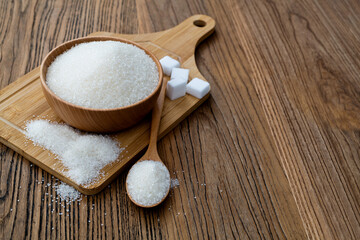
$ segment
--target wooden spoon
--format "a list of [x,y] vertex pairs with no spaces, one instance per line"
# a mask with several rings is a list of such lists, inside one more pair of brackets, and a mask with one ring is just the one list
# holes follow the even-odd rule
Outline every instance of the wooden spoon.
[[[134,165],[138,163],[139,162],[146,160],[150,160],[157,161],[163,163],[159,155],[158,156],[157,145],[157,140],[161,116],[164,103],[165,95],[165,91],[167,82],[164,78],[162,88],[156,103],[152,111],[152,117],[150,135],[150,139],[148,148],[146,152]],[[163,198],[158,202],[152,205],[143,205],[136,202],[131,196],[128,192],[127,178],[126,180],[126,190],[131,201],[138,206],[146,208],[149,208],[154,207],[158,205],[164,201],[168,194],[170,189],[170,178],[169,180],[169,184],[167,192]]]

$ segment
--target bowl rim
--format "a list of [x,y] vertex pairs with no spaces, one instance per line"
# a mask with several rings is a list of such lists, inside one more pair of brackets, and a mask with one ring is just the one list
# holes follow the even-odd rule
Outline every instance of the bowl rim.
[[[64,104],[68,105],[74,108],[89,111],[103,112],[107,112],[123,110],[132,108],[145,102],[158,92],[161,87],[163,83],[163,72],[162,67],[157,57],[153,53],[141,46],[135,42],[130,40],[118,37],[104,36],[86,36],[88,37],[77,38],[63,43],[59,45],[54,48],[46,55],[41,64],[40,69],[40,80],[43,87],[51,96]],[[133,45],[141,49],[149,56],[150,56],[155,63],[156,64],[159,76],[158,83],[156,87],[147,97],[136,102],[132,104],[121,107],[115,108],[93,108],[85,107],[78,105],[74,104],[63,99],[58,96],[50,89],[46,83],[46,74],[44,73],[45,69],[44,65],[50,56],[55,55],[54,59],[61,54],[65,53],[65,50],[58,54],[54,54],[57,50],[67,45],[73,45],[72,47],[66,50],[67,51],[73,47],[79,44],[94,41],[117,41]],[[54,60],[46,67],[46,71],[51,64]]]

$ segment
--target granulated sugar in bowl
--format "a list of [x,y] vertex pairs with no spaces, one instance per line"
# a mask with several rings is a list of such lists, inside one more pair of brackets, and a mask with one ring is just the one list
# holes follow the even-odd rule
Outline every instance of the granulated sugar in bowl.
[[94,42],[82,43],[73,47],[60,55],[54,60],[48,68],[46,79],[46,83],[51,90],[59,97],[69,102],[83,107],[105,109],[122,107],[130,105],[143,99],[155,90],[158,82],[158,73],[155,62],[141,49],[133,45],[116,41],[98,41]]
[[44,93],[48,102],[55,112],[66,122],[70,125],[83,130],[97,132],[112,132],[132,126],[142,119],[153,107],[157,99],[162,82],[162,70],[159,62],[153,54],[135,43],[122,39],[107,37],[89,37],[70,41],[61,45],[50,52],[41,65],[41,81]]

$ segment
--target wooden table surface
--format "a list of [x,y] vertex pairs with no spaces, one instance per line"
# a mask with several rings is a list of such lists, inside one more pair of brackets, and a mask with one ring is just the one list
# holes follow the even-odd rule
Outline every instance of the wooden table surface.
[[98,31],[107,31],[117,33],[144,33],[164,30],[176,25],[191,15],[201,13],[213,17],[217,23],[214,34],[197,48],[196,61],[201,72],[212,85],[211,98],[159,142],[159,153],[171,171],[171,176],[179,179],[180,186],[171,190],[170,196],[163,205],[153,209],[141,209],[131,203],[125,193],[125,173],[101,193],[83,198],[81,202],[65,206],[55,202],[56,195],[52,186],[57,182],[51,175],[32,165],[24,158],[5,146],[0,145],[0,239],[240,239],[360,239],[360,2],[356,0],[333,1],[329,0],[237,1],[200,0],[176,1],[153,0],[85,1],[12,1],[0,0],[0,88],[4,87],[39,65],[46,54],[60,43]]

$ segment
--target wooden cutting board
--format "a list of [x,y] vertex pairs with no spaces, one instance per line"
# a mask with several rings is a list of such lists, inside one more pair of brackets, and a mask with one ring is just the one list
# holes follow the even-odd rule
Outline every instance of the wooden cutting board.
[[[79,190],[82,194],[95,194],[99,192],[121,173],[127,164],[131,164],[139,153],[148,145],[149,137],[150,117],[145,118],[142,122],[130,129],[110,135],[120,142],[121,146],[126,148],[116,162],[103,168],[104,175],[97,182],[87,186],[78,185],[62,173],[64,168],[60,161],[50,152],[39,147],[34,146],[31,141],[27,140],[24,135],[24,128],[26,121],[35,119],[44,118],[54,122],[63,122],[55,114],[47,103],[41,89],[38,67],[0,91],[0,142],[13,149],[43,169]],[[215,21],[207,15],[194,15],[175,27],[165,31],[154,33],[129,35],[98,32],[91,34],[91,36],[109,36],[125,38],[136,42],[155,54],[158,59],[167,55],[179,60],[183,68],[190,69],[190,79],[196,77],[206,80],[197,69],[194,54],[196,46],[214,31]],[[200,100],[189,95],[173,101],[166,98],[159,130],[159,140],[208,98],[209,94]]]

